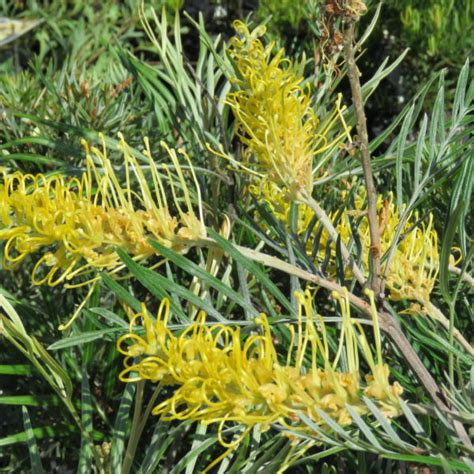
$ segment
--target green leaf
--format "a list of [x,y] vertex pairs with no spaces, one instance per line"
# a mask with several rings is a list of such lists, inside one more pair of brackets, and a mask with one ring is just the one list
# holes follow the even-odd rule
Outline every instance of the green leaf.
[[357,412],[357,411],[349,405],[345,405],[350,414],[353,420],[357,425],[361,431],[374,448],[380,453],[387,452],[387,451],[380,443],[372,430],[368,425]]
[[40,474],[43,472],[43,468],[39,454],[39,452],[34,432],[32,428],[31,421],[28,412],[27,408],[23,405],[22,410],[24,427],[27,438],[28,451],[29,453],[32,472],[36,474]]
[[405,446],[405,445],[386,418],[377,407],[373,401],[369,398],[364,396],[363,399],[369,410],[373,413],[392,443],[399,446]]
[[208,232],[211,238],[215,240],[220,247],[229,255],[243,266],[247,271],[255,276],[258,280],[292,315],[293,309],[289,301],[261,268],[255,263],[244,256],[235,248],[233,244],[226,240],[215,231],[209,227]]
[[[169,446],[173,443],[174,439],[173,432],[170,432],[170,424],[160,419],[157,422],[152,435],[151,441],[146,450],[143,462],[137,472],[137,474],[147,474],[152,472],[156,472],[157,466]],[[178,427],[179,431],[183,430],[186,425],[185,422]],[[177,436],[180,436],[179,432]]]
[[33,368],[34,367],[28,366],[30,365],[15,364],[10,365],[0,365],[0,375],[11,375],[28,376],[32,376],[37,374]]
[[7,154],[0,154],[0,163],[4,161],[13,161],[17,160],[31,162],[37,164],[45,164],[64,165],[64,162],[60,160],[51,157],[47,157],[42,155],[36,154],[14,153]]
[[92,448],[87,437],[84,436],[84,432],[93,433],[92,413],[93,415],[92,399],[90,391],[89,380],[86,365],[83,363],[81,382],[81,420],[82,428],[81,445],[79,455],[79,459],[77,472],[81,474],[86,474],[91,472],[92,464]]
[[[45,426],[32,429],[33,436],[37,439],[49,438],[66,436],[77,431],[73,425],[69,425],[67,426],[59,427]],[[0,439],[0,447],[3,447],[19,443],[23,443],[28,442],[29,434],[25,432],[21,432],[1,438]]]
[[222,322],[228,322],[207,300],[203,300],[193,293],[185,288],[177,284],[172,282],[167,278],[154,271],[142,266],[138,264],[125,252],[120,249],[117,252],[132,274],[156,297],[160,300],[167,297],[170,301],[172,310],[183,319],[188,319],[182,311],[173,301],[169,296],[168,292],[172,293],[183,298],[192,304],[206,312],[208,316]]
[[155,241],[151,241],[152,246],[157,250],[159,254],[176,264],[176,265],[199,279],[206,284],[214,288],[237,303],[255,317],[257,317],[259,313],[249,301],[245,300],[242,296],[220,280],[212,275],[190,260],[183,256],[171,250]]
[[[383,458],[416,463],[425,464],[442,467],[443,463],[441,459],[434,456],[428,456],[405,454],[391,453],[386,454],[381,454],[382,459]],[[465,473],[473,472],[474,464],[472,463],[467,464],[459,460],[449,459],[448,462],[452,468]]]
[[114,313],[104,308],[96,307],[94,308],[88,308],[86,311],[100,316],[107,320],[107,321],[113,325],[123,329],[128,329],[129,325],[125,320]]
[[443,232],[443,238],[441,247],[440,262],[440,267],[439,286],[445,300],[450,303],[452,299],[449,288],[449,260],[454,241],[454,238],[456,234],[458,222],[462,214],[464,206],[462,201],[457,207],[449,218]]
[[130,412],[134,397],[136,388],[135,383],[126,383],[124,389],[121,399],[119,408],[116,415],[111,444],[111,452],[110,456],[111,462],[112,472],[121,472],[122,460],[124,456],[125,442],[129,428],[131,416]]
[[412,119],[415,107],[415,104],[413,104],[406,115],[402,125],[400,134],[398,138],[398,143],[396,157],[396,166],[397,200],[397,204],[400,210],[402,208],[403,200],[403,162],[408,134],[412,124]]
[[141,309],[141,303],[133,296],[122,286],[109,276],[107,273],[103,272],[101,275],[102,280],[118,297],[122,301],[135,311],[140,313]]
[[61,403],[57,396],[41,395],[7,395],[5,396],[0,396],[0,405],[7,405],[30,406],[40,407],[51,406],[57,406]]
[[52,344],[47,348],[50,350],[57,350],[80,345],[99,339],[103,339],[103,336],[113,334],[123,330],[121,327],[119,328],[111,328],[102,330],[98,330],[87,332],[82,333],[76,336],[68,337],[60,340]]

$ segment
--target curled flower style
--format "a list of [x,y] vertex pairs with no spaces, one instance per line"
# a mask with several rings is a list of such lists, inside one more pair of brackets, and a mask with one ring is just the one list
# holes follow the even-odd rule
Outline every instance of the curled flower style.
[[295,196],[301,190],[311,193],[313,182],[313,156],[335,143],[328,144],[325,135],[340,114],[339,106],[326,124],[318,129],[319,122],[312,107],[309,87],[302,86],[304,78],[300,72],[301,68],[285,57],[283,48],[273,55],[274,42],[264,46],[260,38],[265,32],[265,27],[260,26],[250,32],[246,25],[240,21],[235,21],[234,25],[237,35],[232,38],[228,52],[234,62],[237,75],[233,81],[239,89],[227,95],[227,102],[233,110],[236,120],[237,135],[245,146],[241,168],[248,171],[255,176],[260,176],[273,181],[288,191],[291,196]]
[[32,282],[37,285],[46,284],[53,286],[63,282],[69,287],[84,285],[84,281],[75,284],[72,280],[101,270],[114,273],[124,268],[115,248],[120,248],[132,255],[135,260],[145,259],[157,253],[147,240],[151,238],[177,251],[184,252],[191,246],[193,241],[202,237],[205,233],[200,204],[198,217],[194,212],[188,187],[186,183],[175,151],[170,149],[164,144],[172,161],[183,195],[182,199],[178,200],[170,172],[166,166],[177,212],[173,215],[169,207],[160,173],[151,155],[149,144],[146,138],[144,154],[147,160],[147,171],[139,163],[122,136],[120,135],[119,147],[124,157],[124,186],[120,181],[107,155],[105,140],[102,135],[102,149],[91,147],[84,142],[86,153],[86,170],[81,177],[47,176],[43,174],[34,175],[17,172],[8,175],[5,170],[0,170],[0,241],[4,241],[4,258],[6,268],[14,268],[32,254],[40,254],[32,271]]
[[[225,424],[234,423],[249,428],[259,423],[266,430],[272,422],[292,430],[308,430],[298,415],[302,413],[324,428],[328,428],[317,409],[322,410],[343,426],[353,423],[346,405],[350,405],[360,414],[368,413],[367,407],[361,398],[363,394],[372,399],[387,417],[397,416],[399,412],[399,399],[402,389],[397,383],[389,384],[389,369],[382,359],[381,344],[373,293],[369,293],[373,312],[373,324],[375,351],[371,348],[362,326],[351,317],[347,290],[344,295],[334,294],[341,308],[342,322],[338,346],[332,358],[323,317],[315,313],[310,292],[295,293],[299,306],[297,324],[286,326],[291,341],[286,357],[278,354],[274,341],[275,337],[265,314],[255,320],[259,330],[243,338],[240,329],[221,324],[207,324],[204,312],[179,335],[175,336],[168,327],[169,303],[163,299],[155,322],[145,308],[131,319],[129,333],[121,337],[117,344],[118,349],[125,357],[125,368],[118,377],[123,381],[149,380],[175,386],[175,390],[152,410],[167,420],[197,420],[207,424],[215,423],[219,425],[219,439],[223,446],[231,446],[223,438],[222,432]],[[361,378],[359,361],[361,353],[370,370],[364,382]],[[345,352],[347,371],[339,371],[338,364]],[[137,334],[136,325],[140,319],[144,328],[144,335]]]

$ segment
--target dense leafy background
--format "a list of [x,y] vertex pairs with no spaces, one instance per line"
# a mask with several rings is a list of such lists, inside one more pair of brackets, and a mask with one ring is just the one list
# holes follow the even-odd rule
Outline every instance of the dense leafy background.
[[[104,132],[112,149],[120,130],[131,146],[141,149],[144,135],[156,144],[161,140],[186,148],[197,170],[209,223],[217,229],[223,212],[233,217],[235,242],[254,249],[262,238],[268,251],[312,272],[313,264],[304,251],[306,242],[272,216],[268,209],[246,197],[242,203],[243,178],[226,170],[206,148],[206,143],[239,150],[232,133],[232,118],[222,101],[229,89],[221,43],[232,35],[230,21],[238,16],[268,22],[268,36],[296,56],[312,57],[319,33],[315,20],[321,2],[243,1],[199,2],[166,0],[149,2],[158,14],[157,35],[167,41],[165,50],[150,42],[139,20],[139,0],[93,2],[52,0],[48,1],[0,1],[0,16],[43,20],[36,28],[0,49],[0,165],[29,172],[61,171],[74,175],[82,170],[83,151],[79,140],[97,141],[97,132]],[[72,382],[71,400],[91,438],[81,438],[70,412],[31,362],[0,337],[0,469],[4,472],[29,472],[41,464],[47,472],[89,471],[92,456],[87,444],[92,440],[111,472],[117,472],[124,449],[136,386],[119,383],[116,377],[122,363],[113,344],[123,329],[124,313],[118,301],[147,301],[152,307],[165,291],[171,293],[184,322],[193,302],[187,289],[196,274],[191,262],[205,262],[206,253],[197,249],[185,257],[170,255],[166,268],[151,275],[129,261],[129,271],[136,277],[119,285],[106,279],[88,303],[88,309],[63,340],[56,328],[69,317],[85,295],[85,291],[70,292],[60,288],[31,287],[27,265],[10,274],[0,269],[0,293],[11,301],[29,331],[58,360]],[[455,8],[448,9],[454,2],[405,2],[387,2],[366,44],[359,62],[365,87],[372,153],[380,192],[399,191],[421,214],[434,213],[445,256],[454,243],[468,258],[474,228],[469,203],[473,177],[473,85],[466,57],[473,43],[473,8],[471,0],[461,0]],[[326,444],[309,453],[291,472],[420,472],[421,465],[440,472],[464,471],[458,442],[441,415],[429,411],[431,400],[387,342],[385,348],[396,378],[404,385],[407,399],[421,406],[416,415],[407,407],[407,416],[390,426],[358,426],[348,433],[334,433]],[[297,278],[260,268],[221,242],[231,257],[224,257],[217,274],[219,285],[205,272],[199,275],[210,288],[207,303],[221,316],[234,321],[246,320],[248,310],[227,292],[230,285],[256,310],[274,316],[277,305],[287,317],[291,303],[291,290],[302,284]],[[136,472],[197,472],[220,453],[214,431],[189,423],[171,424],[148,422],[137,453]],[[470,358],[448,342],[447,333],[427,318],[400,319],[420,357],[464,417],[463,421],[472,425],[472,392],[474,381]],[[288,439],[273,432],[272,436],[257,434],[243,443],[226,472],[274,472],[290,447]],[[361,174],[358,160],[342,150],[326,157],[329,173],[314,193],[326,209],[337,210],[345,205],[337,198],[346,181]],[[453,312],[457,327],[469,338],[473,335],[469,288],[442,269],[440,285],[435,290],[434,300],[447,312]],[[317,107],[322,116],[331,108],[334,92],[326,85],[326,93]],[[344,73],[330,85],[345,93],[345,103],[351,105]],[[361,32],[370,26],[376,7],[372,4],[360,27]],[[455,384],[447,376],[447,353],[454,360]],[[323,299],[319,311],[331,315],[334,309]],[[174,7],[192,14],[175,21]],[[422,172],[422,182],[413,180],[416,165]],[[156,161],[166,162],[164,154],[156,147]],[[309,60],[306,73],[311,75],[315,66]],[[159,13],[164,4],[171,8],[163,16]],[[443,13],[441,24],[435,19],[438,9]],[[407,46],[411,51],[397,61]],[[145,399],[154,391],[147,386]],[[346,119],[353,123],[351,108]]]

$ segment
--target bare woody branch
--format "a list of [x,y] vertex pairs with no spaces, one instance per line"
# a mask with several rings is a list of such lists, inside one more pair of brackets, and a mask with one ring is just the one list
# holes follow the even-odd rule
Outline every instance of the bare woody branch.
[[354,24],[352,21],[346,28],[344,32],[344,46],[348,75],[351,87],[352,96],[356,117],[356,126],[357,130],[363,171],[367,194],[368,208],[368,217],[371,243],[370,252],[371,269],[372,269],[371,287],[378,299],[382,299],[381,257],[380,233],[376,206],[377,202],[377,194],[374,182],[369,149],[367,126],[361,87],[360,80],[360,73],[356,65],[353,46],[354,36]]

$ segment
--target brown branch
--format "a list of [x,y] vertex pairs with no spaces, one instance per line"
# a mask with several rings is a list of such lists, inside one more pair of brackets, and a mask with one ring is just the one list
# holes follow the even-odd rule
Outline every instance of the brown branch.
[[354,22],[346,27],[344,34],[344,46],[348,75],[351,87],[353,101],[356,117],[356,124],[364,178],[367,193],[368,209],[368,217],[371,241],[370,254],[372,274],[371,281],[371,287],[378,299],[382,299],[381,258],[381,254],[380,235],[376,205],[377,203],[377,195],[374,183],[369,148],[367,127],[360,81],[360,73],[356,65],[353,47],[354,33]]

